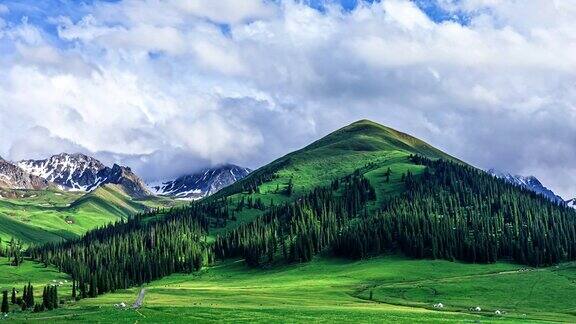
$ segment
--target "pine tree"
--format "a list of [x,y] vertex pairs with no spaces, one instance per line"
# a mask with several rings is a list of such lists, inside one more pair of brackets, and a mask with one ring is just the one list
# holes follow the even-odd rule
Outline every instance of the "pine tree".
[[53,292],[55,287],[49,286],[45,286],[43,292],[43,305],[46,310],[51,310],[55,308],[54,301],[55,301]]
[[33,286],[32,286],[29,281],[28,287],[27,298],[28,298],[27,302],[27,306],[29,307],[33,307],[35,303],[34,297]]
[[1,308],[1,312],[5,314],[9,312],[8,292],[7,290],[6,290],[2,292],[4,293],[3,294]]
[[17,299],[16,294],[16,290],[13,286],[11,298],[11,302],[12,304],[16,304]]
[[22,293],[23,291],[22,302],[22,309],[25,310],[28,308],[28,290],[26,284],[23,288]]

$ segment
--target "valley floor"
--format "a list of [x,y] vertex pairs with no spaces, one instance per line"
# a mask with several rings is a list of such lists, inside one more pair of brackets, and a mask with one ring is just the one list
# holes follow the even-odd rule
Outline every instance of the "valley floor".
[[[351,261],[319,258],[310,263],[270,269],[247,269],[241,261],[221,263],[198,274],[171,276],[142,287],[105,295],[92,299],[86,299],[54,311],[35,314],[14,312],[9,318],[57,322],[68,320],[87,322],[283,322],[473,322],[576,322],[576,263],[570,263],[543,269],[533,269],[507,263],[480,265],[428,260],[412,260],[397,256],[389,256],[363,261]],[[5,264],[0,266],[2,288],[10,286],[10,280],[17,280],[19,286],[33,271],[47,271],[28,260],[23,276],[9,276],[15,270]],[[48,282],[54,277],[62,281],[65,277],[49,269],[49,274],[42,277]],[[130,306],[143,296],[142,305],[137,311]],[[123,302],[127,305],[126,310],[113,306]],[[436,303],[444,304],[442,311],[432,306]],[[481,308],[480,313],[469,309],[477,306]],[[69,290],[65,287],[60,293],[69,295]],[[495,315],[497,309],[503,315]]]

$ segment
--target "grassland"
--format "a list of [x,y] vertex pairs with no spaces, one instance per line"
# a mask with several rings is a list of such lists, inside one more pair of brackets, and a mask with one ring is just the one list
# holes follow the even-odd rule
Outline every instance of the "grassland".
[[[75,321],[112,323],[123,322],[330,322],[393,322],[397,323],[474,322],[576,322],[576,263],[569,263],[549,268],[535,269],[504,262],[493,264],[468,264],[436,260],[414,260],[399,256],[388,256],[359,261],[336,259],[325,255],[305,264],[283,265],[279,264],[257,269],[247,268],[241,260],[230,260],[218,263],[195,274],[178,274],[138,287],[66,304],[65,308],[37,314],[16,312],[8,316],[19,321],[28,320],[47,322]],[[242,181],[217,194],[214,198],[228,197],[232,205],[243,197],[260,198],[266,204],[288,202],[317,186],[328,185],[333,179],[347,175],[360,168],[376,189],[377,199],[371,207],[377,209],[389,197],[403,191],[401,175],[408,171],[418,175],[423,169],[409,162],[408,155],[416,153],[432,157],[453,158],[412,137],[367,121],[361,121],[336,132],[302,149],[279,159],[258,171],[276,170],[276,177],[261,184],[257,193],[241,192]],[[101,215],[136,208],[140,202],[122,203],[122,197],[113,192],[104,199],[89,197],[54,202],[64,206],[54,212],[54,217],[84,217],[90,210]],[[0,263],[0,287],[22,286],[31,277],[39,290],[44,283],[67,278],[51,268],[44,268],[27,261],[20,269]],[[226,228],[217,229],[216,233],[250,220],[263,212],[253,209],[246,209]],[[113,305],[123,302],[131,306],[142,289],[146,289],[143,307],[137,310],[117,308]],[[280,192],[292,179],[295,194],[289,196]],[[62,297],[70,296],[68,288],[64,287],[60,292]],[[392,171],[389,182],[384,175],[389,167]],[[121,199],[111,207],[102,203]],[[432,307],[438,303],[445,305],[442,309]],[[469,310],[480,306],[481,312]]]
[[[434,260],[413,260],[398,256],[388,256],[361,261],[352,261],[320,257],[310,263],[261,269],[247,269],[242,261],[227,261],[206,269],[199,273],[173,275],[145,286],[146,292],[143,307],[138,310],[120,309],[113,305],[123,302],[131,306],[142,288],[135,288],[69,304],[65,308],[37,314],[15,312],[11,317],[41,321],[55,321],[72,320],[86,322],[240,322],[399,322],[403,323],[428,322],[576,322],[576,305],[572,302],[576,296],[576,265],[572,263],[549,268],[533,269],[509,263],[500,263],[488,265],[471,264]],[[66,278],[52,271],[38,273],[38,284]],[[5,266],[0,265],[2,288],[11,277]],[[20,272],[31,275],[40,270],[29,262]],[[446,307],[440,310],[433,307],[434,303],[443,303]],[[476,306],[482,307],[482,312],[469,311]],[[495,309],[502,311],[502,315],[495,315]],[[370,290],[374,297],[369,300]]]
[[25,245],[56,241],[78,237],[90,229],[123,219],[152,207],[169,206],[177,203],[165,198],[153,198],[138,200],[132,198],[121,191],[117,186],[107,185],[87,194],[54,190],[20,190],[10,192],[12,198],[0,198],[0,237],[4,242],[13,238],[21,240]]

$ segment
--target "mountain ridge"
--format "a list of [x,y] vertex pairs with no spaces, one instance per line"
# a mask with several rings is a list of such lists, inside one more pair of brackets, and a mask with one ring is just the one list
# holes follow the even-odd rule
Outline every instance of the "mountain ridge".
[[111,167],[106,166],[97,159],[81,153],[61,153],[42,160],[23,160],[18,162],[18,166],[24,170],[34,175],[45,179],[58,185],[60,189],[67,190],[89,192],[105,184],[116,184],[122,186],[125,192],[136,198],[141,198],[152,194],[142,180],[128,167],[115,164]]
[[149,183],[148,185],[152,192],[158,195],[174,197],[175,198],[196,200],[211,195],[241,179],[247,176],[252,170],[232,164],[225,164],[218,166],[204,169],[198,172],[181,176],[173,180],[161,181],[154,183]]
[[568,206],[568,201],[566,201],[561,197],[553,192],[553,191],[542,184],[541,181],[534,176],[528,176],[516,175],[506,172],[501,171],[494,169],[490,169],[486,172],[493,176],[504,180],[510,183],[534,192],[545,197],[551,201],[560,204],[567,204]]
[[42,178],[31,174],[14,164],[0,157],[0,187],[4,188],[15,189],[44,189],[49,187],[49,182]]
[[[361,119],[332,132],[313,142],[301,148],[276,159],[262,167],[255,170],[245,178],[221,190],[214,196],[218,198],[248,190],[264,182],[269,182],[276,186],[286,186],[290,178],[294,180],[295,189],[299,188],[301,183],[317,182],[319,184],[327,184],[335,178],[352,173],[357,167],[375,160],[391,159],[390,163],[404,163],[410,154],[425,156],[436,159],[441,158],[459,163],[466,164],[462,161],[413,136],[365,119]],[[318,171],[325,168],[324,172]],[[273,178],[278,178],[272,182]]]

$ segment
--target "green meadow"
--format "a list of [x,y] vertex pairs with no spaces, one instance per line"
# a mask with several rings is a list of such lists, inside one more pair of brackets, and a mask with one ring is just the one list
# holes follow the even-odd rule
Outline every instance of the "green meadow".
[[9,198],[3,196],[0,200],[0,239],[5,242],[13,238],[20,240],[26,245],[57,241],[79,237],[88,230],[124,219],[149,208],[160,207],[166,207],[182,203],[167,198],[155,197],[144,199],[134,199],[127,195],[114,185],[106,185],[88,193],[71,192],[55,190],[15,190],[9,193],[16,196]]
[[[388,256],[358,261],[319,257],[307,264],[279,265],[266,269],[249,269],[239,260],[222,262],[195,274],[176,274],[143,286],[75,302],[67,301],[65,308],[43,313],[21,313],[17,311],[8,315],[12,319],[57,322],[72,320],[86,322],[299,322],[396,322],[404,323],[445,322],[576,322],[576,306],[574,302],[576,287],[576,264],[570,263],[548,268],[535,269],[508,263],[486,264],[472,264],[435,260],[414,260],[399,256]],[[1,287],[10,287],[12,282],[18,287],[25,282],[25,277],[33,277],[36,290],[42,289],[41,284],[64,280],[68,277],[29,261],[19,269],[1,264]],[[141,289],[146,290],[143,306],[137,310],[130,309]],[[69,287],[63,287],[60,291],[61,298],[69,298]],[[113,306],[123,302],[129,306],[125,309]],[[440,302],[445,306],[440,310],[433,306]],[[470,309],[481,307],[479,312]]]
[[[29,260],[17,268],[9,266],[5,258],[0,264],[0,289],[20,288],[30,280],[35,287],[37,301],[44,285],[63,283],[58,291],[65,304],[59,309],[40,313],[22,312],[12,306],[8,318],[16,321],[106,323],[252,322],[401,323],[517,323],[576,322],[576,262],[545,268],[534,268],[507,262],[491,264],[474,264],[436,260],[417,260],[398,255],[388,255],[357,261],[334,258],[326,251],[308,263],[296,264],[275,263],[256,268],[248,268],[242,260],[234,259],[219,261],[193,274],[175,274],[142,286],[101,295],[95,298],[72,301],[68,275]],[[414,138],[368,121],[360,121],[342,129],[300,150],[283,157],[256,171],[251,176],[206,199],[226,198],[233,209],[241,199],[260,199],[265,205],[289,203],[318,186],[328,186],[333,180],[359,170],[375,188],[376,198],[367,205],[368,212],[380,209],[390,197],[403,192],[404,186],[401,176],[409,171],[416,176],[425,169],[410,162],[409,154],[421,154],[435,158],[455,159]],[[0,200],[0,237],[5,240],[14,235],[27,243],[52,241],[81,235],[89,229],[124,218],[149,207],[172,206],[174,202],[159,198],[144,200],[131,199],[113,187],[106,187],[84,196],[72,193],[49,192],[34,194],[24,198]],[[210,228],[210,238],[264,214],[264,210],[243,208],[224,227]],[[241,187],[248,182],[267,173],[275,176],[258,183],[258,191],[249,192]],[[145,295],[142,307],[135,309],[131,307],[144,288]],[[291,181],[294,186],[292,195],[283,194],[283,190]],[[149,217],[156,220],[164,216],[164,212]],[[127,304],[126,308],[114,306],[121,303]]]

